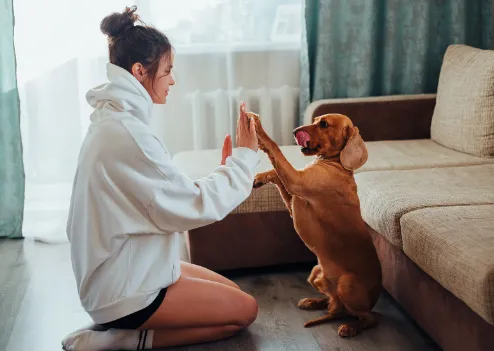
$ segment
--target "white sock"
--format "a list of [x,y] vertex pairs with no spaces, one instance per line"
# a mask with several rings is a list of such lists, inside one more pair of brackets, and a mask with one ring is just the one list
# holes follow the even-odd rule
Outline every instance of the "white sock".
[[74,331],[69,334],[70,335],[80,332],[84,330],[101,331],[105,331],[109,329],[110,328],[106,328],[101,325],[93,323],[91,323]]
[[67,351],[98,351],[121,350],[142,350],[151,349],[154,331],[152,330],[130,330],[110,329],[106,331],[96,331],[85,329],[69,334],[62,342],[63,349]]

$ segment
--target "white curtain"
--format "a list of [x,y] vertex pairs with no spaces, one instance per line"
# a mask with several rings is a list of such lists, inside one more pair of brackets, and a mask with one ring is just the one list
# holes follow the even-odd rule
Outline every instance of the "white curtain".
[[142,21],[158,28],[169,36],[175,51],[175,77],[177,84],[171,89],[167,104],[163,106],[156,105],[153,127],[172,154],[186,150],[220,148],[226,133],[234,133],[239,99],[247,101],[247,108],[261,114],[270,132],[279,144],[292,143],[291,131],[295,126],[298,98],[300,37],[302,18],[302,0],[140,0],[130,3],[119,0],[14,0],[16,26],[15,31],[18,82],[21,99],[21,123],[26,174],[26,200],[24,226],[24,236],[48,242],[66,242],[65,227],[73,177],[80,146],[88,126],[91,110],[84,99],[87,90],[106,81],[105,68],[108,57],[106,37],[99,30],[100,21],[111,12],[120,12],[127,6],[137,5]]

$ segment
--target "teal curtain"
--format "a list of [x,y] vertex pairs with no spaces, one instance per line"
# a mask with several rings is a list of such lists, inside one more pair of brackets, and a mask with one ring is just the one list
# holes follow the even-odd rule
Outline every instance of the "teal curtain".
[[7,237],[21,237],[24,205],[24,195],[25,179],[22,155],[22,146],[21,142],[19,98],[16,80],[16,63],[14,45],[14,21],[12,0],[0,0],[0,236]]
[[448,45],[455,43],[461,43],[484,49],[492,48],[492,0],[305,0],[305,23],[303,35],[301,57],[301,85],[300,102],[301,116],[309,103],[318,99],[373,96],[400,94],[435,93],[443,56]]

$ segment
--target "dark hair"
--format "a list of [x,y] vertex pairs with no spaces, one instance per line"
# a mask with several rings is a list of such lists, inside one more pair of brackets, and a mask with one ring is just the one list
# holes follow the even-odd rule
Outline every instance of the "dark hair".
[[[109,56],[110,62],[123,68],[132,73],[132,66],[139,61],[148,71],[153,83],[159,66],[160,61],[162,58],[171,56],[172,46],[167,36],[160,31],[143,23],[135,12],[137,9],[136,5],[130,8],[128,7],[121,13],[113,13],[104,18],[100,24],[100,28],[103,33],[108,36],[109,46]],[[134,25],[138,19],[142,25]]]

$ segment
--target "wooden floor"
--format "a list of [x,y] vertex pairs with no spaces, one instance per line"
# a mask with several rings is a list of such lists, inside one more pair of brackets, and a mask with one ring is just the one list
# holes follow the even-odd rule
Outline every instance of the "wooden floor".
[[[439,350],[400,310],[388,295],[382,295],[375,310],[383,315],[379,326],[352,339],[340,339],[336,332],[339,322],[334,322],[307,329],[302,326],[305,321],[321,313],[297,310],[296,303],[301,297],[316,296],[306,280],[310,267],[299,267],[287,269],[253,271],[233,274],[231,278],[258,300],[260,308],[257,321],[246,331],[230,339],[214,343],[178,348],[173,350],[229,350],[300,350],[305,351],[328,350],[350,351],[357,350],[387,350],[391,351],[408,350]],[[68,248],[66,244],[48,245],[27,240],[0,240],[0,351],[46,351],[61,350],[60,340],[67,334],[91,321],[80,306],[72,273]]]

